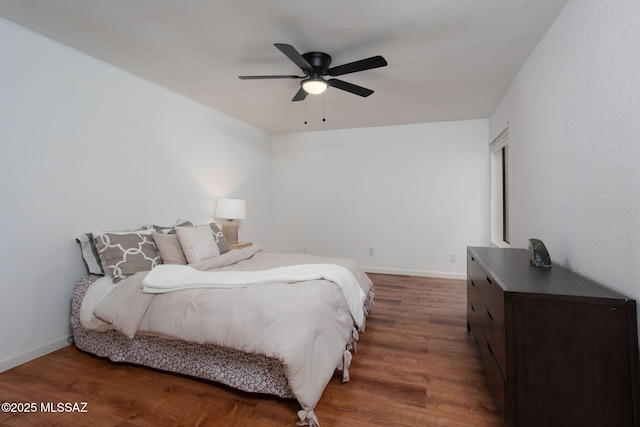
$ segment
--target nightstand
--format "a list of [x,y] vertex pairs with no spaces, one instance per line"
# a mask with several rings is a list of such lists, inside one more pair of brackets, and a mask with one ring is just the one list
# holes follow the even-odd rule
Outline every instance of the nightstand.
[[240,249],[252,246],[252,242],[239,242],[235,244],[230,244],[231,249]]

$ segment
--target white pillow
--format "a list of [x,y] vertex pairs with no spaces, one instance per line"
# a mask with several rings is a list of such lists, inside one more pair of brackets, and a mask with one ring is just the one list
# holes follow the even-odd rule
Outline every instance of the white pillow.
[[175,232],[183,252],[188,263],[193,263],[205,259],[211,258],[220,255],[218,247],[214,238],[213,231],[209,225],[203,225],[194,227],[176,227]]

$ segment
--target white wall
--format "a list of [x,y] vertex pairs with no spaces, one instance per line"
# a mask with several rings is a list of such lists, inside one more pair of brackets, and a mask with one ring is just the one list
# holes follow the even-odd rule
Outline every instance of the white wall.
[[[305,245],[309,253],[352,258],[369,271],[430,275],[448,277],[466,277],[466,245],[487,245],[489,241],[489,167],[488,120],[477,120],[275,135],[273,140],[274,230],[276,251],[301,252]],[[457,262],[450,262],[450,253],[457,253]],[[374,256],[368,255],[369,248],[374,248]]]
[[241,237],[262,242],[269,241],[269,228],[263,226],[270,220],[271,135],[165,90],[0,18],[0,145],[0,310],[0,371],[65,344],[69,331],[70,298],[76,280],[86,272],[75,238],[76,234],[94,229],[130,228],[145,223],[170,224],[179,217],[203,223],[212,219],[215,199],[225,195],[248,199],[247,216],[240,228]]
[[566,266],[583,275],[640,301],[640,4],[635,0],[571,0],[519,72],[502,101],[490,118],[490,132],[493,139],[510,122],[511,241],[513,247],[526,247],[528,238],[535,237],[544,240],[554,263]]

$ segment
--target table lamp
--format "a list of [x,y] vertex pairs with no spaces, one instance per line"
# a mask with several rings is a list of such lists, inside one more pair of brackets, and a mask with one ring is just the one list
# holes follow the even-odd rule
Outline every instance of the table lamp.
[[239,219],[245,219],[246,211],[246,205],[245,200],[233,199],[218,199],[216,207],[215,217],[228,220],[221,224],[221,231],[229,243],[233,245],[238,243],[238,224],[232,220]]

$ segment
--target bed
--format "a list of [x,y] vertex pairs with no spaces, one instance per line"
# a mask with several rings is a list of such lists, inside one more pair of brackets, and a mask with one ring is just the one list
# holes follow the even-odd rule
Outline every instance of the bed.
[[[75,345],[81,350],[118,362],[126,362],[218,382],[240,390],[297,399],[301,407],[298,425],[319,426],[314,409],[329,381],[337,370],[342,371],[343,381],[349,381],[348,370],[359,334],[364,331],[366,316],[373,306],[373,285],[365,273],[351,260],[302,254],[285,254],[268,252],[257,246],[231,251],[215,224],[209,224],[210,234],[203,226],[194,227],[184,226],[120,233],[90,233],[96,247],[90,250],[98,257],[93,272],[78,280],[73,294],[71,320]],[[206,245],[211,246],[210,233],[217,248],[199,248],[196,259],[189,251],[189,244],[197,233],[206,235]],[[164,240],[171,240],[173,253],[168,252],[165,243],[156,244]],[[120,254],[109,259],[109,247],[116,248]],[[172,258],[177,252],[178,242],[184,261]],[[92,261],[87,260],[87,248],[82,248],[88,267]]]

